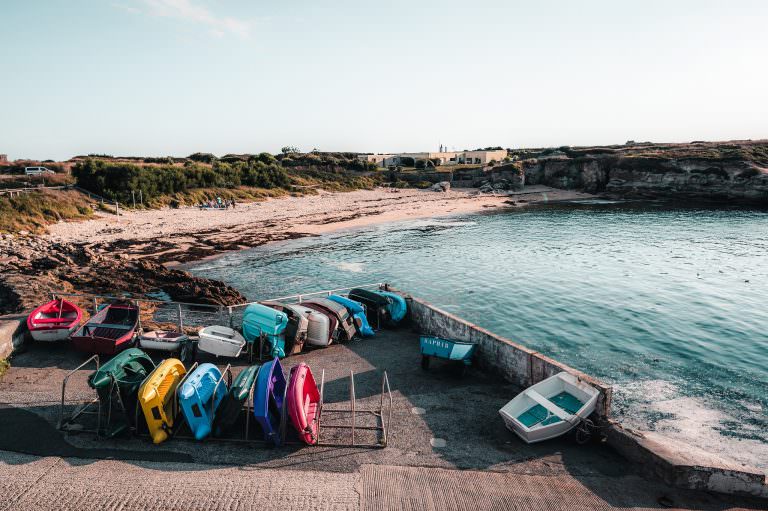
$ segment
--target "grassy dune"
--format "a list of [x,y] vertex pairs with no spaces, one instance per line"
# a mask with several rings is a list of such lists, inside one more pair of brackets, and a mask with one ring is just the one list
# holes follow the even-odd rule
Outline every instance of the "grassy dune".
[[0,196],[0,233],[15,233],[21,231],[28,231],[34,233],[44,232],[47,226],[61,220],[77,220],[89,218],[93,213],[91,202],[81,193],[74,191],[62,191],[47,190],[31,192],[11,198],[4,196]]

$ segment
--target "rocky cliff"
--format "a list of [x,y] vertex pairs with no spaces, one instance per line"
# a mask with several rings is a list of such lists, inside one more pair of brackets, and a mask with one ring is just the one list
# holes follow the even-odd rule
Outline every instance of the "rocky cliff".
[[695,142],[688,144],[630,144],[619,146],[576,148],[565,147],[545,150],[526,150],[524,156],[536,156],[522,160],[526,184],[543,184],[564,189],[575,189],[617,197],[638,198],[676,198],[714,200],[742,203],[768,204],[768,140],[714,143],[710,142]]

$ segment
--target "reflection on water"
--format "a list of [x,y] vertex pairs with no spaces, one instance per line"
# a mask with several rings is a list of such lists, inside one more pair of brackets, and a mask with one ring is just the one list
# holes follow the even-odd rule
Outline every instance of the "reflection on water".
[[629,424],[691,439],[711,451],[713,442],[728,453],[736,442],[746,461],[767,466],[768,449],[768,214],[760,211],[692,209],[591,203],[404,223],[291,241],[233,254],[189,268],[195,273],[229,282],[253,299],[386,280],[465,318],[617,385],[615,411]]

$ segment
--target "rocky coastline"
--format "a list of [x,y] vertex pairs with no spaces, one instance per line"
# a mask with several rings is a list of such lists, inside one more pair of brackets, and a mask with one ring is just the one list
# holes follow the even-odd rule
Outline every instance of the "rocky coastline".
[[[104,214],[84,222],[61,222],[51,227],[48,235],[35,235],[30,233],[0,234],[0,315],[28,312],[54,292],[139,298],[154,297],[159,293],[179,302],[212,305],[231,305],[247,301],[246,297],[232,287],[216,280],[195,276],[179,268],[180,264],[278,241],[316,235],[336,229],[356,227],[372,223],[456,213],[480,211],[487,207],[504,206],[505,197],[490,197],[460,192],[389,191],[385,188],[367,191],[332,193],[243,204],[228,212],[210,211],[188,208],[128,212],[120,218]],[[74,303],[91,308],[88,298],[73,298]]]
[[688,144],[629,144],[622,146],[572,148],[568,147],[519,154],[526,185],[542,184],[563,189],[576,189],[613,198],[699,200],[722,202],[734,205],[757,205],[768,206],[768,141],[696,142]]

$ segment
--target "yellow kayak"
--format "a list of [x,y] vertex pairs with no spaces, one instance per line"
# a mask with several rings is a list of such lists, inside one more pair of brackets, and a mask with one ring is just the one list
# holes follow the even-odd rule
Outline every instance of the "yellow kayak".
[[151,435],[155,444],[159,444],[167,439],[173,427],[178,411],[175,406],[175,395],[177,387],[186,374],[186,369],[180,360],[172,358],[163,361],[153,370],[142,384],[138,393],[138,398]]

